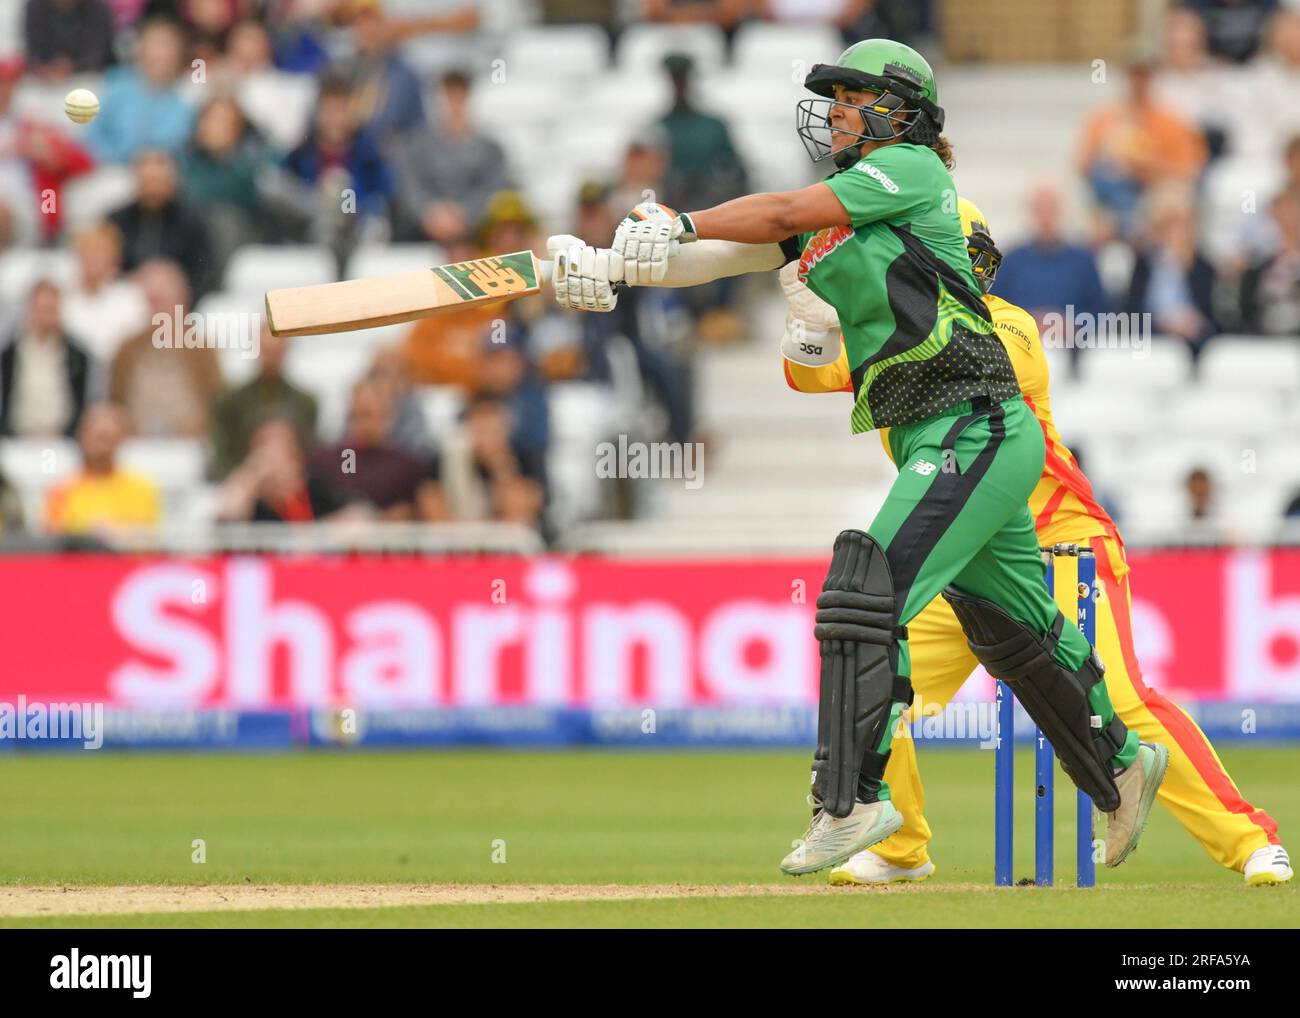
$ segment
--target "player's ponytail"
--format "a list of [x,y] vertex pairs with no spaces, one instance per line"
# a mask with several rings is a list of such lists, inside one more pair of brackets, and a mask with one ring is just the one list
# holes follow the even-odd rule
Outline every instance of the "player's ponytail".
[[950,141],[944,136],[940,135],[933,143],[928,146],[935,152],[948,170],[951,171],[955,168],[955,158]]

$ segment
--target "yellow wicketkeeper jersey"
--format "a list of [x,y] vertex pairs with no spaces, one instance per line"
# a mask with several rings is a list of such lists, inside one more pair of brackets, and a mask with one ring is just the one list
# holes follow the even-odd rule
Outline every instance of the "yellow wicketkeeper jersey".
[[[1077,464],[1074,456],[1062,440],[1051,415],[1049,392],[1049,368],[1035,320],[1027,311],[998,297],[988,294],[984,299],[991,314],[995,332],[1006,349],[1025,400],[1042,426],[1046,444],[1046,456],[1043,474],[1029,499],[1041,545],[1077,543],[1094,536],[1108,536],[1123,546],[1115,523],[1095,499],[1090,483]],[[853,392],[847,356],[842,349],[838,360],[829,366],[811,367],[785,360],[785,374],[789,386],[806,393]],[[886,454],[891,454],[887,428],[880,431]],[[1128,571],[1122,560],[1112,564],[1120,577]]]

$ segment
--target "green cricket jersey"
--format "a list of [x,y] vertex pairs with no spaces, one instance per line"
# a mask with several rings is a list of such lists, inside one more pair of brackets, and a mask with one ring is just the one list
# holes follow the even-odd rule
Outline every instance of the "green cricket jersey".
[[941,160],[931,149],[905,142],[880,148],[826,180],[850,216],[851,225],[797,236],[800,279],[838,311],[856,399],[851,421],[853,433],[918,422],[980,395],[999,402],[1020,392],[1009,357],[996,336],[971,267],[960,223],[955,186]]

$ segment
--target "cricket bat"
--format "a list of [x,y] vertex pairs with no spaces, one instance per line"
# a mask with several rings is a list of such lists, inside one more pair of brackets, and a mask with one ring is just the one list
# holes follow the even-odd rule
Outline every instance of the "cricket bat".
[[522,251],[396,274],[267,291],[265,299],[267,322],[273,335],[287,337],[329,334],[408,322],[445,312],[494,302],[509,301],[539,293],[543,282],[550,277],[552,263],[537,258],[531,251]]

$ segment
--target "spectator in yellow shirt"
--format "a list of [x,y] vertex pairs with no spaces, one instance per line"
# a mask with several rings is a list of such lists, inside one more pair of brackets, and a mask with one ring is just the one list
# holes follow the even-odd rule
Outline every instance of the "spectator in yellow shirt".
[[148,478],[120,469],[116,463],[117,452],[126,432],[125,414],[116,404],[102,403],[87,409],[76,435],[84,461],[81,472],[54,488],[49,495],[46,507],[46,524],[49,531],[57,534],[119,537],[138,531],[151,529],[157,524],[160,513],[158,490]]

